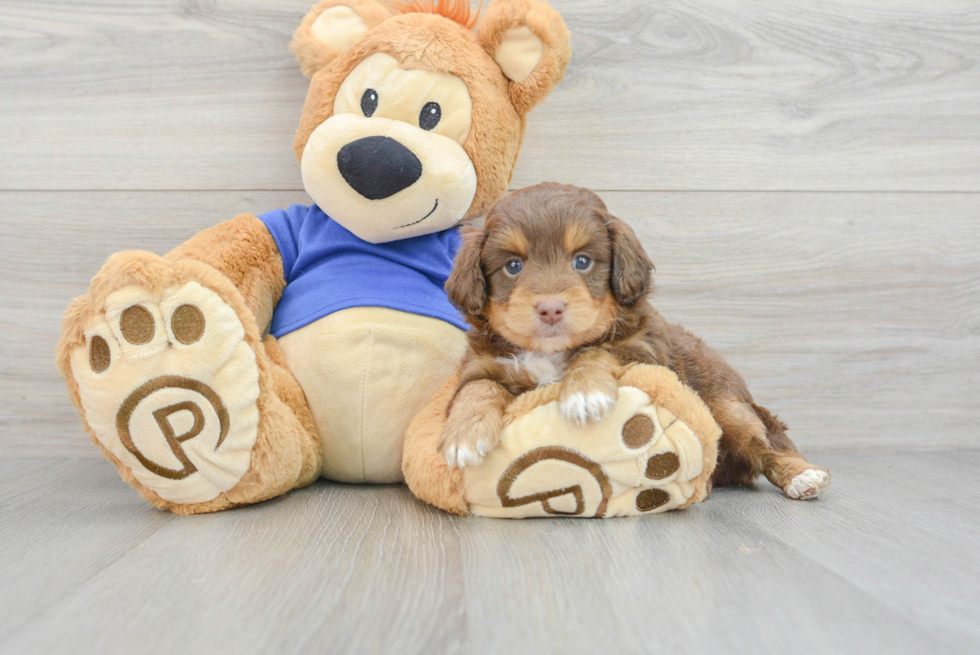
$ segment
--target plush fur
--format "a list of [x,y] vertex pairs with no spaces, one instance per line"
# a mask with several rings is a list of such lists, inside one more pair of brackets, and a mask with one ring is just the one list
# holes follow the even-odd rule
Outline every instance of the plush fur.
[[[477,37],[487,52],[492,55],[496,52],[508,30],[524,25],[543,41],[543,56],[537,67],[528,78],[519,82],[511,81],[508,87],[508,94],[518,114],[523,116],[547,95],[562,78],[571,56],[570,35],[564,23],[555,19],[556,14],[548,5],[541,3],[532,4],[524,0],[509,0],[502,2],[498,0],[489,6],[477,29]],[[523,119],[520,133],[523,135]]]
[[313,32],[313,25],[324,12],[335,7],[348,7],[363,20],[365,29],[372,29],[391,17],[393,13],[388,6],[374,0],[322,0],[306,15],[294,35],[290,47],[297,60],[304,75],[310,78],[318,71],[324,68],[343,51],[316,38]]
[[[567,419],[579,422],[601,419],[616,402],[617,383],[623,366],[638,363],[664,365],[700,395],[723,430],[720,460],[714,479],[716,484],[749,483],[761,473],[792,497],[814,497],[823,487],[799,491],[793,480],[808,469],[827,474],[800,455],[786,433],[786,426],[754,401],[742,377],[699,338],[678,325],[666,322],[648,301],[653,266],[630,227],[610,214],[596,194],[578,187],[547,183],[520,190],[499,203],[490,213],[483,228],[470,228],[446,290],[471,324],[469,350],[439,449],[452,464],[478,463],[496,443],[495,426],[511,399],[542,385],[540,375],[526,362],[544,357],[556,364],[561,383],[560,403]],[[580,260],[589,264],[578,271],[573,265]]]
[[446,461],[436,448],[444,429],[447,406],[458,385],[458,376],[453,376],[442,388],[429,404],[415,416],[407,431],[403,451],[403,461],[402,468],[406,482],[413,494],[422,500],[448,512],[461,515],[469,515],[469,507],[466,501],[462,469],[450,469]]

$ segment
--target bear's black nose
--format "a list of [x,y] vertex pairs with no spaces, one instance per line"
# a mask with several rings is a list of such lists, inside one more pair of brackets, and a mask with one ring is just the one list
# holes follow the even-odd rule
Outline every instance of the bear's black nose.
[[406,147],[394,139],[382,136],[371,136],[356,140],[342,147],[336,156],[339,170],[346,181],[357,193],[370,200],[384,199],[410,186],[420,178],[422,173],[422,165],[419,159]]

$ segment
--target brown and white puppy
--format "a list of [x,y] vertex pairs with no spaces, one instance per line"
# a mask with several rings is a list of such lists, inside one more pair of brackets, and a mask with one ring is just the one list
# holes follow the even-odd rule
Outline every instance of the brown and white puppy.
[[567,420],[580,424],[603,418],[618,398],[617,376],[630,363],[660,364],[671,369],[703,398],[723,432],[713,484],[750,483],[761,473],[793,499],[816,497],[829,484],[830,472],[809,463],[788,438],[785,425],[764,408],[755,404],[742,377],[698,337],[663,319],[648,301],[653,265],[630,227],[610,214],[599,196],[583,188],[546,183],[519,190],[497,204],[489,213],[484,228],[468,227],[446,288],[451,300],[466,316],[473,329],[469,333],[469,349],[439,449],[451,466],[476,465],[496,445],[506,405],[518,394],[542,385],[561,382],[560,411]]

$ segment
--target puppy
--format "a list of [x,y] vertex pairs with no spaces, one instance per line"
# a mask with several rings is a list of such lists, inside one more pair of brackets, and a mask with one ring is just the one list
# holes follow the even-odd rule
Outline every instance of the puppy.
[[538,386],[560,382],[559,408],[565,419],[578,424],[602,419],[618,400],[617,379],[624,366],[634,363],[660,364],[671,369],[705,401],[723,432],[713,484],[751,483],[761,472],[790,498],[801,499],[816,497],[829,484],[830,472],[809,463],[788,438],[785,425],[763,407],[755,404],[742,377],[700,339],[677,324],[667,323],[648,301],[653,265],[630,227],[610,214],[598,195],[579,187],[545,183],[517,191],[497,204],[489,213],[484,228],[468,227],[445,291],[470,324],[469,348],[439,447],[450,467],[476,465],[497,444],[505,409],[515,396]]

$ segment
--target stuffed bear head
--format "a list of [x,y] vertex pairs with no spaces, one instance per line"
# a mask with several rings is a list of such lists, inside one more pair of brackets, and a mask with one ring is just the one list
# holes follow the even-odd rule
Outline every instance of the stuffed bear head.
[[372,0],[323,0],[305,17],[290,46],[311,82],[294,144],[307,192],[322,210],[356,236],[371,243],[383,243],[444,230],[466,218],[479,216],[504,195],[513,173],[524,132],[526,115],[561,79],[570,56],[569,33],[559,14],[538,0],[493,0],[479,19],[470,11],[469,0],[407,0],[389,5]]

